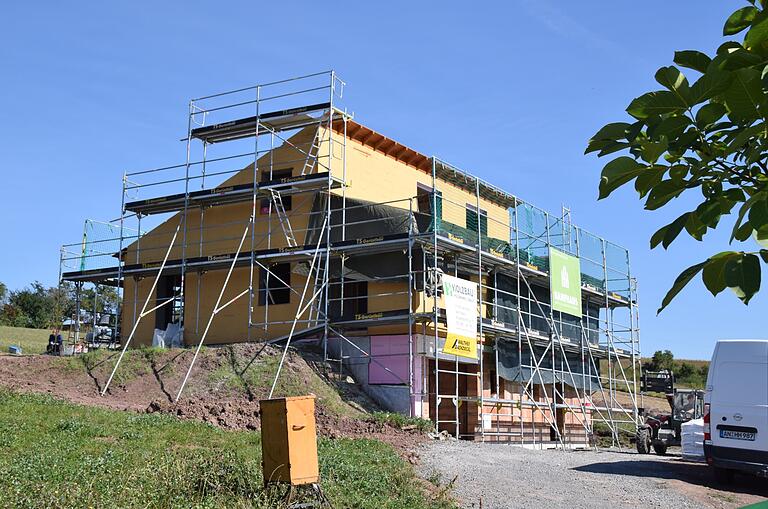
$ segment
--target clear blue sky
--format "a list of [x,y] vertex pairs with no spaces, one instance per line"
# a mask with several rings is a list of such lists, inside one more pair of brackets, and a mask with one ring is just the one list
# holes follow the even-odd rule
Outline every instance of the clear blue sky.
[[715,299],[696,281],[658,318],[654,312],[678,271],[727,246],[724,234],[703,243],[683,238],[667,252],[647,248],[650,235],[687,208],[681,200],[669,210],[648,213],[629,189],[597,203],[597,182],[604,161],[582,155],[587,139],[604,123],[625,119],[624,109],[635,96],[657,87],[652,77],[657,67],[670,64],[675,49],[714,50],[720,42],[723,20],[744,1],[557,2],[550,0],[505,1],[505,8],[449,8],[445,1],[426,7],[420,2],[304,2],[305,7],[279,2],[185,2],[18,2],[5,6],[0,49],[0,280],[15,290],[36,279],[50,285],[56,284],[59,245],[79,240],[84,217],[109,220],[119,215],[121,172],[183,161],[187,101],[192,97],[290,76],[334,68],[347,81],[346,102],[361,122],[427,154],[435,154],[554,213],[567,203],[576,224],[629,248],[640,289],[642,343],[644,354],[670,347],[678,357],[708,358],[718,337],[764,337],[767,296],[758,296],[747,308],[728,293]]

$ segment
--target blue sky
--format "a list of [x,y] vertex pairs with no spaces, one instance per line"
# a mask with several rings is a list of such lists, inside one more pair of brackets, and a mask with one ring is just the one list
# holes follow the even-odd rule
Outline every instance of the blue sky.
[[333,68],[347,81],[346,102],[359,121],[424,153],[437,155],[547,210],[558,213],[563,203],[571,208],[573,222],[630,249],[634,273],[639,280],[643,353],[669,347],[678,357],[707,358],[717,338],[763,336],[767,297],[757,296],[748,308],[728,293],[714,299],[697,280],[658,318],[654,312],[675,276],[684,268],[728,246],[722,233],[703,243],[681,238],[669,251],[648,250],[649,235],[691,205],[679,199],[668,210],[646,212],[631,190],[620,190],[607,200],[596,202],[599,173],[605,161],[582,155],[587,139],[604,123],[625,119],[623,111],[632,98],[657,87],[652,77],[657,67],[670,64],[675,49],[713,50],[720,44],[723,20],[744,1],[559,2],[514,0],[499,8],[415,2],[304,2],[227,2],[78,2],[20,2],[4,7],[4,26],[0,34],[0,236],[0,280],[17,289],[36,279],[53,286],[57,279],[59,245],[79,240],[83,218],[110,220],[119,215],[122,172],[183,161],[187,103],[190,98],[265,81]]

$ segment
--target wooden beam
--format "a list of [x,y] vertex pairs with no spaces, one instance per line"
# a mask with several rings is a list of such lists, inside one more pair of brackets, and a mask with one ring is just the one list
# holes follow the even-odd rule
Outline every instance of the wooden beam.
[[402,154],[408,151],[408,147],[398,144],[395,145],[400,145],[400,149],[397,151],[392,153],[393,157],[397,159],[401,159]]
[[365,145],[369,145],[368,144],[369,139],[376,135],[375,131],[371,130],[367,128],[363,128],[368,131],[367,133],[363,135],[363,137],[359,139],[360,142]]
[[388,139],[384,136],[380,134],[376,133],[381,138],[374,143],[370,144],[374,151],[378,150],[379,146],[385,141]]

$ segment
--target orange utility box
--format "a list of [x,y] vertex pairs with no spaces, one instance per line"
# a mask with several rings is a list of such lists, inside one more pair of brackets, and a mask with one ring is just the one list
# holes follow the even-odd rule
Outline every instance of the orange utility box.
[[262,438],[262,456],[263,472],[265,484],[273,482],[285,482],[295,485],[318,483],[319,477],[315,415],[315,395],[260,400],[260,407]]

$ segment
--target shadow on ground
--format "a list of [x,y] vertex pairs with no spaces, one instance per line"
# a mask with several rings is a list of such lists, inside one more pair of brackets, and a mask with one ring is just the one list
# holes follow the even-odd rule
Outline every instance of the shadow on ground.
[[679,480],[689,484],[717,489],[719,491],[768,497],[768,480],[749,475],[737,475],[732,485],[723,485],[715,482],[712,471],[708,465],[701,463],[696,463],[685,461],[678,457],[668,457],[664,459],[633,461],[599,462],[573,468],[575,471],[614,475],[623,475],[635,477],[647,477],[670,480]]

